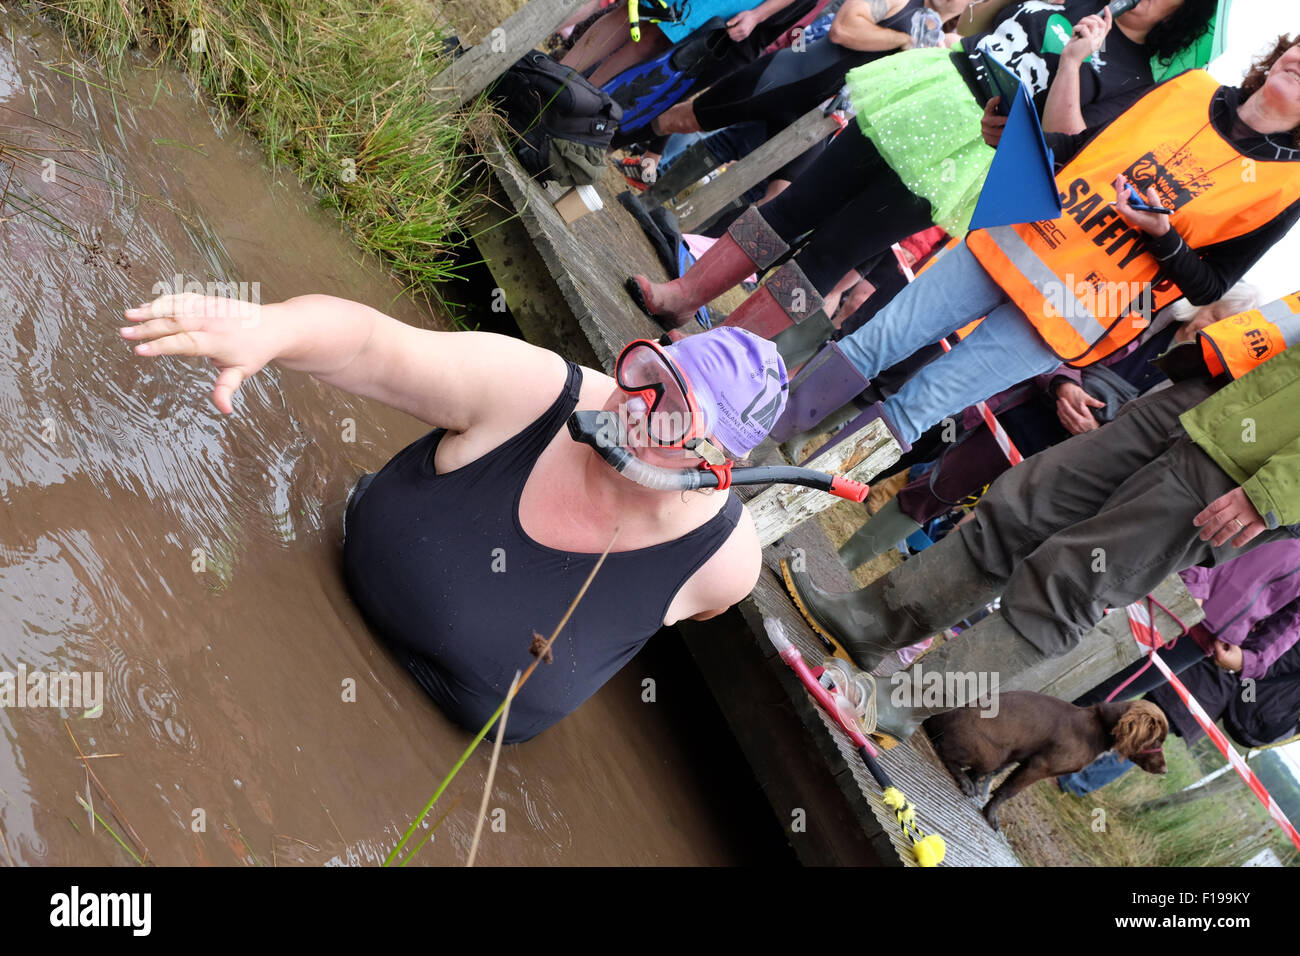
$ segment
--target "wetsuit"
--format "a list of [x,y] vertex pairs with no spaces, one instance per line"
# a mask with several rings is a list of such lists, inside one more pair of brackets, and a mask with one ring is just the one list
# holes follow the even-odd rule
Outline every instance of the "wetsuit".
[[[599,555],[558,551],[535,542],[523,532],[518,516],[519,499],[536,462],[577,405],[582,382],[581,368],[570,362],[563,392],[543,415],[524,430],[475,461],[442,475],[435,472],[434,456],[445,429],[436,429],[406,448],[354,494],[347,512],[344,563],[347,586],[375,633],[389,645],[448,716],[463,727],[477,731],[502,701],[515,673],[532,663],[529,647],[534,633],[551,634]],[[740,516],[742,504],[731,494],[721,511],[694,531],[674,540],[643,549],[611,553],[553,647],[554,663],[539,666],[511,706],[506,741],[516,742],[530,738],[573,711],[631,659],[662,624],[670,603],[681,587],[729,538]]]

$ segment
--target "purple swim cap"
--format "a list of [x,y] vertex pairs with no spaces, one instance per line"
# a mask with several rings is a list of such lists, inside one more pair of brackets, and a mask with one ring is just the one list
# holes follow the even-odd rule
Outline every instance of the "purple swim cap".
[[780,354],[772,342],[743,329],[732,327],[720,327],[687,337],[666,347],[665,351],[688,378],[709,430],[731,457],[743,458],[767,437],[785,406],[788,388],[787,373]]

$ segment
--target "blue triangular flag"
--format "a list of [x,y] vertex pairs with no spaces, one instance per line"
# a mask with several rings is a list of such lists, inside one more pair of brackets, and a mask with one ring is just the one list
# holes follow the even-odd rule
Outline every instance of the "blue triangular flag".
[[1002,97],[1002,102],[1011,104],[1005,127],[970,224],[970,229],[985,228],[1060,218],[1062,208],[1055,180],[1053,157],[1046,145],[1036,111],[1027,91],[1018,79],[993,58],[986,54],[988,76]]

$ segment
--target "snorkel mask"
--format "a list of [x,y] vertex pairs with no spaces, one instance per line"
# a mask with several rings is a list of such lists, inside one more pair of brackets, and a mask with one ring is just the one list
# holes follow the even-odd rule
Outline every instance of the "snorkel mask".
[[[615,366],[615,381],[628,398],[617,411],[575,411],[568,420],[571,438],[588,445],[624,477],[654,490],[681,491],[737,485],[787,483],[815,488],[854,501],[865,500],[869,486],[838,476],[796,467],[734,467],[734,458],[746,454],[766,436],[784,405],[786,386],[784,367],[771,343],[743,330],[723,327],[665,348],[650,340],[634,340],[621,351]],[[631,449],[653,448],[656,457],[682,460],[683,468],[668,467],[647,462]],[[695,390],[690,376],[693,370],[699,382],[715,385],[712,391]],[[715,386],[719,378],[727,385],[725,395]],[[747,399],[743,406],[735,404],[734,397]]]

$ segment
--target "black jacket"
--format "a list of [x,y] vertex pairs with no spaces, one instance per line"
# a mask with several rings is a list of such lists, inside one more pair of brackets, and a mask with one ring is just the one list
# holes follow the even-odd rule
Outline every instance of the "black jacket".
[[[1300,713],[1300,642],[1273,662],[1263,678],[1253,682],[1241,682],[1236,675],[1223,671],[1208,657],[1178,675],[1188,690],[1214,720],[1222,720],[1223,728],[1233,740],[1243,747],[1264,746],[1295,734]],[[1169,718],[1172,730],[1190,744],[1204,734],[1177,694],[1167,683],[1145,697],[1159,706]]]

